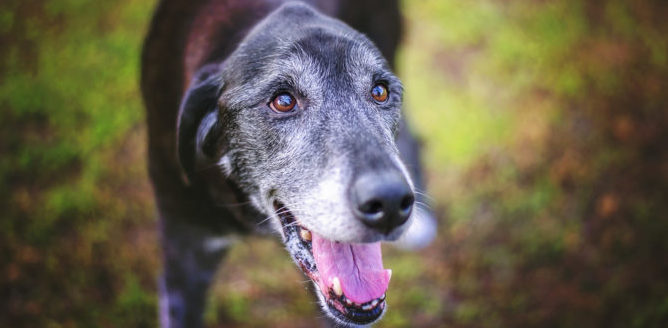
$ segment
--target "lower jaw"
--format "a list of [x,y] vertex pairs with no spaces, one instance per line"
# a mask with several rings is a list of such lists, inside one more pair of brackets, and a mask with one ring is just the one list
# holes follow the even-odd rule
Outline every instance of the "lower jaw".
[[368,302],[362,305],[355,304],[349,305],[345,301],[341,301],[341,297],[337,297],[331,294],[329,298],[323,296],[323,301],[326,302],[330,313],[332,315],[338,320],[345,323],[352,323],[358,325],[365,325],[370,324],[378,320],[383,314],[386,306],[385,299],[385,295],[379,299]]
[[[386,304],[384,295],[377,299],[361,304],[354,303],[348,300],[343,294],[337,295],[331,288],[326,291],[321,288],[320,279],[318,272],[313,260],[300,259],[291,254],[302,271],[307,276],[314,282],[316,289],[327,312],[338,321],[343,324],[366,325],[375,322],[381,317],[385,310]],[[305,236],[310,236],[310,231],[297,224],[296,219],[280,202],[275,202],[274,206],[281,223],[286,240],[293,238],[298,238],[304,248],[308,250],[311,257],[313,257],[310,241],[305,239]],[[285,228],[288,226],[292,227],[289,229]]]

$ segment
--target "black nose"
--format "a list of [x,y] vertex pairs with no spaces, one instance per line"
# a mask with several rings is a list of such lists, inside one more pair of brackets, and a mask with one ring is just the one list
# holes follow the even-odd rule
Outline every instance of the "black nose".
[[361,175],[354,181],[350,190],[351,201],[354,208],[355,216],[367,226],[385,234],[389,234],[394,229],[400,226],[407,221],[412,210],[414,199],[414,195],[403,174],[398,171],[385,171],[383,172],[374,172]]

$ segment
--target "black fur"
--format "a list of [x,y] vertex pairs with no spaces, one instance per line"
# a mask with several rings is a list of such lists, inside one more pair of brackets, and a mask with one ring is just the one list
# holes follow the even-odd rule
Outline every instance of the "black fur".
[[[305,196],[320,185],[333,168],[340,170],[341,188],[346,189],[358,175],[369,171],[406,169],[398,160],[399,153],[394,138],[398,135],[398,145],[407,147],[403,159],[417,183],[421,182],[416,144],[400,120],[402,85],[389,69],[399,38],[400,24],[397,1],[309,1],[324,12],[341,18],[368,35],[363,35],[342,22],[328,17],[303,4],[288,4],[277,9],[278,1],[188,1],[164,0],[159,5],[146,41],[142,61],[142,89],[148,113],[149,139],[149,169],[160,213],[165,261],[164,275],[161,281],[161,319],[165,327],[200,327],[207,286],[232,236],[254,231],[266,232],[280,223],[265,218],[271,215],[273,202],[279,200],[292,207],[304,225],[325,236],[348,242],[366,242],[397,239],[402,229],[386,235],[362,227],[342,215],[340,225],[330,227],[334,222],[319,222],[320,212],[307,213],[310,208],[337,213],[348,213],[344,201]],[[183,64],[191,58],[185,52],[193,24],[211,3],[233,6],[234,11],[219,13],[230,16],[215,25],[217,32],[211,34],[213,45],[192,70]],[[273,112],[267,105],[276,94],[290,91],[298,100],[298,109],[287,115]],[[375,103],[367,94],[375,83],[381,83],[389,88],[390,99],[385,103]],[[185,76],[193,76],[190,86],[183,90]]]

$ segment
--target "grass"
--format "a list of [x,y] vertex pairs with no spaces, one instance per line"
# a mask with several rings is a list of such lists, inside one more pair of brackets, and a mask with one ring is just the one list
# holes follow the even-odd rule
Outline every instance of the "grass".
[[[658,1],[643,0],[632,3],[608,0],[596,6],[569,0],[547,2],[428,0],[402,2],[408,28],[398,58],[398,72],[406,87],[405,100],[410,125],[424,141],[424,158],[433,208],[441,218],[438,241],[423,251],[405,252],[384,245],[385,265],[394,271],[388,297],[390,310],[382,321],[382,327],[660,327],[668,320],[666,266],[659,260],[666,250],[665,191],[666,89],[668,65],[666,10]],[[146,169],[144,113],[138,89],[139,53],[154,1],[125,0],[106,3],[87,0],[35,1],[6,0],[0,4],[0,210],[0,295],[7,303],[0,312],[0,327],[151,327],[156,325],[156,282],[160,261],[154,206]],[[209,327],[311,327],[320,323],[320,313],[305,289],[307,284],[277,240],[252,236],[232,248],[211,292],[204,319]]]

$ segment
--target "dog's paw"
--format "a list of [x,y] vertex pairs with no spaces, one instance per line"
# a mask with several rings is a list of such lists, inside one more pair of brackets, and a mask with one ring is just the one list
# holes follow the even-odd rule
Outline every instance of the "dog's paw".
[[421,207],[414,207],[413,217],[409,227],[400,238],[392,243],[399,248],[407,250],[415,250],[423,248],[427,246],[435,239],[437,232],[437,222],[434,214],[430,211]]

